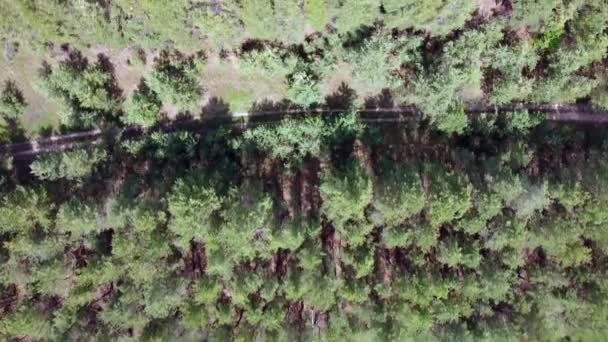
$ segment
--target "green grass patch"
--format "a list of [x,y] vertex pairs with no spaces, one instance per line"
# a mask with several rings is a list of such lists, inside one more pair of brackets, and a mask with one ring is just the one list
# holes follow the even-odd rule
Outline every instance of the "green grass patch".
[[231,89],[226,92],[224,100],[229,106],[230,112],[245,112],[249,111],[255,100],[255,96],[249,91],[238,89]]
[[323,31],[325,27],[327,21],[326,8],[325,0],[305,0],[305,13],[307,22],[310,24],[315,31]]

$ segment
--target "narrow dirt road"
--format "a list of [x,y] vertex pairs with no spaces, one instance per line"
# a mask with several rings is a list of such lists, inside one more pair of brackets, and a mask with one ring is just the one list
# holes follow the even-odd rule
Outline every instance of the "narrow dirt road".
[[[315,109],[311,110],[291,109],[284,110],[273,110],[249,113],[243,112],[205,117],[200,120],[180,120],[157,126],[150,129],[152,131],[172,132],[182,130],[194,131],[212,127],[227,126],[247,128],[270,122],[278,121],[287,116],[292,117],[301,117],[305,115],[330,115],[345,112],[345,109]],[[527,110],[533,112],[545,113],[547,121],[567,123],[580,123],[596,125],[608,124],[608,112],[595,111],[589,105],[529,104],[514,104],[500,107],[490,106],[471,106],[464,111],[472,116],[484,113],[504,113]],[[86,145],[98,140],[104,135],[104,131],[97,129],[86,131],[54,136],[18,143],[0,145],[0,154],[10,155],[15,158],[25,158],[48,152],[65,150],[77,146]],[[362,122],[370,123],[391,122],[402,122],[419,116],[421,114],[413,105],[403,107],[379,108],[365,108],[358,111],[361,115]],[[134,137],[142,135],[146,132],[138,126],[127,127],[116,133],[129,137]]]

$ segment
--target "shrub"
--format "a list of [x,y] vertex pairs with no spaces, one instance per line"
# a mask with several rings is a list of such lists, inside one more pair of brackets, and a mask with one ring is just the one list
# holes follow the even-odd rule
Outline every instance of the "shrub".
[[146,85],[155,93],[162,102],[174,105],[181,111],[194,111],[199,101],[202,91],[199,85],[199,78],[203,65],[203,60],[199,57],[192,56],[188,57],[184,56],[177,52],[163,50],[155,63],[155,70],[151,73],[145,76]]
[[296,104],[300,105],[306,108],[310,107],[311,105],[320,103],[321,99],[321,89],[318,80],[314,79],[314,77],[304,72],[298,72],[291,76],[286,96],[289,100]]
[[150,90],[147,86],[143,85],[130,96],[124,105],[125,116],[121,119],[127,124],[132,124],[139,125],[143,127],[149,127],[155,124],[160,114],[161,104],[154,93],[150,91]]

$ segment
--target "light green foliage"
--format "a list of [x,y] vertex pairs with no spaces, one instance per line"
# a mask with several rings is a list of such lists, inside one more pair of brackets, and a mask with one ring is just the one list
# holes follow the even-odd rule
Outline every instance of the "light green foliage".
[[478,268],[481,260],[481,257],[479,253],[479,247],[476,243],[470,244],[465,243],[466,248],[462,247],[463,243],[459,243],[457,239],[452,238],[441,241],[439,246],[438,261],[450,267],[457,267],[461,265],[471,268]]
[[0,96],[0,115],[10,119],[17,119],[21,117],[26,106],[25,100],[21,92],[17,87],[15,83],[11,81],[6,81],[3,88],[2,92]]
[[227,261],[234,263],[259,256],[262,257],[267,257],[270,250],[269,243],[274,226],[271,198],[256,186],[243,186],[240,190],[232,189],[227,202],[227,207],[221,214],[224,220],[224,224],[220,230],[216,232],[217,244]]
[[238,8],[236,1],[223,1],[217,5],[221,6],[218,12],[215,7],[202,3],[190,10],[190,14],[194,26],[198,28],[211,46],[217,49],[234,47],[241,41],[243,34],[242,23],[235,14]]
[[[104,20],[104,12],[100,4],[70,0],[64,2],[37,0],[28,1],[18,0],[9,2],[3,2],[0,6],[4,21],[7,27],[0,27],[0,34],[22,38],[28,43],[42,44],[50,42],[65,42],[83,46],[89,43],[108,43],[112,45],[120,44],[122,40],[117,31],[115,23]],[[65,18],[59,22],[55,18]]]
[[444,114],[438,114],[433,117],[433,120],[436,124],[438,129],[443,132],[449,134],[463,134],[465,130],[468,126],[468,118],[462,106],[457,107],[448,109]]
[[413,243],[414,237],[414,230],[418,227],[413,227],[409,225],[401,225],[390,228],[382,229],[382,240],[385,245],[389,248],[402,247],[406,247]]
[[253,105],[255,101],[255,96],[252,92],[247,90],[231,89],[226,94],[223,98],[229,106],[230,112],[234,113],[241,112],[248,112]]
[[[142,137],[116,136],[111,163],[95,172],[110,150],[92,148],[43,154],[31,166],[36,177],[27,177],[21,157],[8,158],[0,175],[0,335],[6,340],[165,340],[478,341],[548,340],[601,341],[608,330],[606,254],[608,250],[608,176],[603,130],[543,123],[538,114],[521,111],[504,113],[513,102],[605,102],[608,8],[604,0],[535,1],[395,0],[274,0],[168,1],[0,0],[0,38],[7,48],[0,69],[23,88],[23,98],[11,84],[0,97],[0,111],[6,119],[20,119],[25,124],[38,114],[37,99],[18,70],[30,63],[31,43],[50,65],[42,70],[41,88],[61,102],[65,129],[113,128],[116,124],[154,126],[161,110],[196,113],[203,101],[201,81],[234,110],[247,110],[269,90],[268,101],[256,104],[256,109],[293,104],[306,108],[348,109],[347,115],[315,115],[264,126],[255,122],[245,133],[227,128],[169,132],[144,128]],[[353,104],[372,108],[413,105],[428,120],[364,127]],[[149,56],[161,51],[154,70],[123,63],[124,48],[139,49]],[[115,65],[116,81],[106,59],[92,65],[76,54],[60,57],[63,43],[91,54],[102,50]],[[134,94],[123,99],[117,83],[129,89],[142,68],[145,82]],[[202,49],[215,60],[203,70],[211,79],[203,79]],[[506,106],[493,113],[476,113],[477,106]]]
[[398,39],[393,39],[388,32],[382,32],[363,42],[362,46],[355,49],[349,49],[345,51],[345,60],[352,67],[353,82],[353,86],[362,96],[372,96],[380,93],[382,89],[394,89],[400,86],[402,82],[397,75],[398,70],[402,64],[406,64],[416,62],[418,58],[416,50],[420,44],[420,40],[404,38]]
[[333,225],[353,246],[362,243],[364,238],[373,226],[368,222],[365,216],[365,209],[371,204],[373,197],[373,186],[371,181],[365,173],[361,166],[355,163],[351,162],[347,168],[342,172],[328,175],[324,177],[319,189],[323,201],[321,211]]
[[375,259],[374,248],[369,244],[364,244],[354,247],[351,249],[347,249],[341,257],[342,262],[347,265],[353,268],[355,276],[358,279],[366,276],[372,273],[374,267]]
[[72,238],[79,239],[100,231],[104,227],[100,227],[101,223],[97,215],[97,209],[92,205],[77,199],[73,199],[68,202],[60,206],[57,214],[56,223],[57,231],[64,233],[69,233]]
[[246,143],[253,144],[262,150],[267,151],[275,158],[278,158],[288,163],[299,163],[309,156],[320,156],[322,144],[326,136],[331,133],[330,129],[324,121],[319,117],[311,117],[304,120],[286,120],[275,126],[264,126],[246,131],[243,137]]
[[380,4],[378,0],[328,0],[329,12],[331,17],[333,18],[332,23],[336,30],[340,33],[345,33],[354,31],[364,26],[371,26],[379,15]]
[[531,185],[527,187],[525,192],[520,195],[516,201],[514,209],[515,209],[518,217],[523,218],[529,218],[537,211],[542,210],[550,204],[550,200],[547,183],[544,183],[539,186],[535,185]]
[[195,174],[183,179],[179,179],[174,185],[171,194],[168,198],[168,207],[171,218],[169,225],[169,229],[178,236],[177,244],[183,248],[188,248],[190,240],[200,241],[204,241],[212,238],[211,232],[219,222],[214,222],[214,219],[221,207],[221,200],[211,185],[209,180],[202,174]]
[[413,167],[401,166],[390,170],[382,174],[376,187],[373,206],[379,211],[380,218],[377,220],[387,228],[391,228],[398,225],[409,218],[421,212],[424,207],[425,201],[420,178],[417,171]]
[[204,58],[197,56],[191,56],[187,57],[178,52],[163,50],[155,63],[155,69],[152,73],[144,75],[146,84],[158,97],[162,102],[176,106],[179,111],[194,111],[200,99],[201,91],[199,84],[199,78],[204,62]]
[[515,100],[524,100],[532,91],[534,80],[524,77],[523,73],[524,69],[533,70],[537,65],[539,58],[534,47],[525,41],[512,47],[508,46],[500,46],[494,50],[490,66],[500,72],[500,76],[494,78],[492,84],[492,90],[490,95],[490,99],[494,104],[499,105],[505,104]]
[[265,40],[271,40],[277,35],[277,31],[272,2],[265,0],[245,0],[241,2],[241,19],[245,28],[252,38],[255,38]]
[[531,237],[529,243],[530,248],[541,247],[547,254],[565,267],[576,266],[589,262],[591,259],[591,249],[583,245],[583,241],[581,240],[582,228],[576,221],[565,220],[561,218],[548,219],[547,222],[533,222],[530,224],[531,228]]
[[482,76],[482,68],[491,62],[491,52],[493,48],[502,38],[501,26],[497,24],[485,26],[483,30],[466,32],[460,39],[447,43],[443,49],[443,56],[433,67],[432,72],[429,76],[415,80],[413,87],[413,94],[411,100],[442,129],[451,132],[461,131],[465,125],[463,116],[460,112],[462,105],[462,93],[467,89],[480,89]]
[[385,13],[383,17],[385,24],[390,28],[394,27],[405,28],[413,27],[416,29],[426,30],[435,35],[444,35],[454,30],[462,28],[467,20],[474,12],[476,3],[473,1],[460,0],[456,1],[438,0],[421,1],[411,0],[381,0]]
[[527,135],[531,129],[541,124],[544,118],[540,114],[536,113],[530,113],[527,111],[517,111],[515,112],[507,113],[507,129],[511,132],[516,134],[520,134]]
[[439,166],[434,164],[430,164],[425,167],[425,171],[429,179],[430,184],[429,188],[428,199],[429,221],[432,226],[436,227],[462,217],[471,206],[471,197],[472,187],[468,180],[459,173],[446,171]]
[[321,90],[319,82],[311,75],[305,72],[300,71],[292,75],[289,82],[289,86],[286,95],[287,99],[300,106],[307,108],[314,104],[320,103],[321,99]]
[[106,69],[101,61],[91,65],[77,52],[68,60],[51,69],[43,70],[39,86],[44,93],[63,102],[65,110],[60,117],[62,124],[77,127],[82,126],[87,127],[99,124],[104,114],[109,114],[117,108],[118,102],[115,98],[114,76]]
[[562,206],[569,212],[574,212],[578,208],[582,207],[587,201],[591,199],[591,195],[583,188],[581,182],[576,182],[574,183],[565,181],[565,182],[559,184],[551,187],[550,191],[552,199],[557,202]]
[[534,31],[539,31],[545,23],[550,21],[553,15],[554,9],[562,6],[563,0],[514,0],[512,4],[513,8],[513,18],[511,21],[512,25],[525,26]]
[[86,149],[78,149],[67,151],[57,152],[53,152],[43,155],[33,162],[30,167],[33,175],[43,180],[56,180],[60,179],[73,180],[79,180],[92,174],[100,163],[104,161],[107,157],[106,151],[100,148],[90,148]]
[[319,233],[320,227],[320,223],[315,220],[308,220],[298,217],[277,228],[272,232],[272,236],[269,238],[270,242],[270,251],[277,252],[280,250],[289,250],[293,252],[299,249],[308,238],[313,238]]
[[155,94],[151,92],[148,88],[144,86],[137,90],[131,95],[129,97],[124,105],[125,116],[121,119],[127,124],[132,124],[139,125],[143,127],[148,127],[154,125],[159,117],[161,105]]
[[322,32],[324,31],[327,23],[327,10],[325,0],[305,0],[304,2],[305,16],[308,24],[310,24],[314,30]]
[[161,45],[171,43],[177,47],[188,51],[199,42],[191,33],[191,25],[189,15],[190,2],[186,0],[162,0],[154,1],[118,0],[111,3],[112,22],[114,20],[120,29],[120,33],[124,36],[127,41],[139,44],[147,48],[157,48]]
[[4,318],[0,325],[0,332],[4,336],[18,337],[25,336],[42,340],[52,336],[52,326],[50,321],[38,311],[25,305],[17,311]]
[[0,232],[12,232],[27,231],[38,226],[44,229],[48,229],[50,224],[50,215],[49,210],[52,208],[46,191],[40,189],[18,186],[15,190],[3,196],[0,206]]
[[580,69],[596,61],[600,60],[605,56],[608,45],[608,36],[605,32],[605,28],[608,24],[608,8],[603,4],[592,2],[584,6],[578,11],[574,10],[576,2],[570,6],[569,13],[563,15],[568,19],[572,18],[572,36],[576,44],[561,44],[551,55],[551,65],[548,69],[546,78],[538,83],[531,100],[542,102],[573,102],[577,99],[587,96],[598,83],[596,79],[576,74]]
[[245,75],[252,76],[260,72],[266,78],[284,77],[293,71],[296,66],[297,60],[290,56],[284,56],[277,48],[267,48],[263,50],[255,50],[245,53],[239,60],[239,66],[241,70]]
[[303,42],[305,29],[305,16],[303,10],[303,0],[295,0],[291,1],[274,1],[274,13],[277,29],[277,40],[290,44],[297,44]]
[[175,313],[184,300],[186,295],[186,282],[181,279],[172,277],[172,278],[155,282],[150,285],[145,287],[143,291],[145,308],[144,311],[146,315],[153,319],[164,318]]

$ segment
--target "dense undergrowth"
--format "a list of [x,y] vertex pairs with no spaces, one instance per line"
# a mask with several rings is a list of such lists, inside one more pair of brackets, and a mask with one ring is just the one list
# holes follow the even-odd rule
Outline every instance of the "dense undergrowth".
[[454,139],[418,124],[364,126],[351,114],[336,120],[287,121],[241,133],[221,130],[203,136],[192,133],[154,133],[141,139],[72,152],[89,158],[64,154],[62,158],[48,157],[31,165],[37,178],[5,170],[0,208],[3,309],[0,332],[5,337],[28,336],[36,340],[130,339],[153,340],[296,339],[340,340],[471,339],[594,340],[606,334],[606,191],[605,135],[598,131],[534,123],[511,126],[503,116],[476,120],[468,134]]

